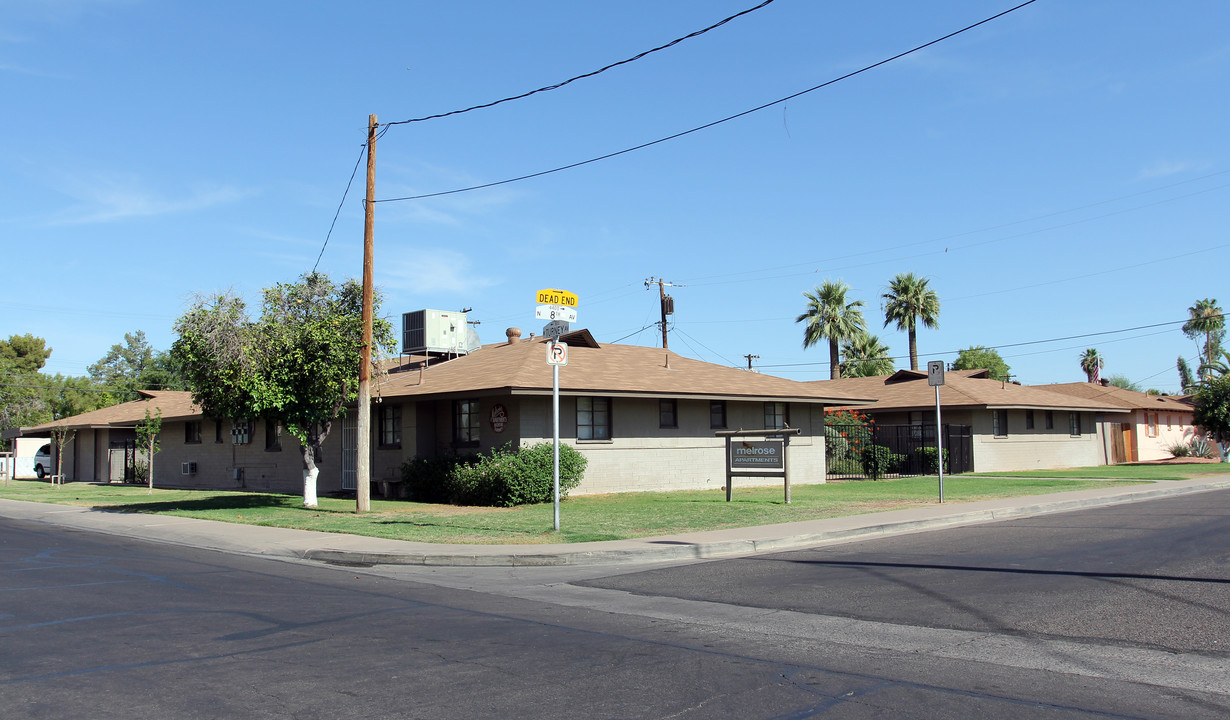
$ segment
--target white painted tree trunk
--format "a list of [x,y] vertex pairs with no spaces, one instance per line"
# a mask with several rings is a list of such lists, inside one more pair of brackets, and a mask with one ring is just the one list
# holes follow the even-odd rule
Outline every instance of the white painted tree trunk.
[[320,470],[314,465],[312,467],[304,469],[303,473],[304,485],[304,507],[317,507],[318,503],[317,498],[317,478]]

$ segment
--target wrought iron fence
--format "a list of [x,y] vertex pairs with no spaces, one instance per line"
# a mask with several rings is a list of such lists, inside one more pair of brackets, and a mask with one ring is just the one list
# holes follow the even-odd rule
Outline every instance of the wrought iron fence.
[[[936,474],[938,470],[936,450],[936,429],[934,425],[885,425],[869,424],[826,425],[826,464],[827,476],[833,479],[892,478]],[[973,468],[972,430],[969,426],[944,424],[943,430],[944,473],[972,472]]]

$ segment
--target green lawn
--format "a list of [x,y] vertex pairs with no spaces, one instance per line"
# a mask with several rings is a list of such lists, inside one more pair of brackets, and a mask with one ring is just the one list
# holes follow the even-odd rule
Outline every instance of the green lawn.
[[1179,480],[1211,475],[1230,475],[1230,465],[1219,463],[1193,463],[1187,464],[1125,465],[1104,466],[1055,470],[1042,470],[995,473],[977,473],[978,477],[1026,477],[1037,478],[1044,477],[1067,478],[1100,478],[1126,480],[1130,479],[1154,481],[1159,480]]
[[[844,482],[793,487],[793,504],[783,504],[781,486],[736,488],[732,503],[725,502],[724,489],[665,493],[632,493],[568,498],[561,503],[561,532],[553,532],[551,504],[510,508],[475,508],[373,499],[371,513],[357,515],[353,499],[322,498],[318,509],[301,508],[301,497],[266,493],[156,489],[151,496],[143,486],[75,483],[56,488],[43,481],[12,481],[8,488],[0,487],[0,497],[131,512],[171,514],[221,521],[354,534],[437,543],[524,544],[611,540],[823,518],[929,505],[937,503],[936,477]],[[987,477],[966,475],[945,477],[945,501],[950,503],[1103,487],[1109,483],[1138,484],[1158,477],[1138,478],[1135,468],[1122,468],[1112,480],[1058,478],[1053,470],[1044,477]],[[1183,466],[1182,472],[1201,472],[1210,466]],[[1169,474],[1181,472],[1169,465]]]

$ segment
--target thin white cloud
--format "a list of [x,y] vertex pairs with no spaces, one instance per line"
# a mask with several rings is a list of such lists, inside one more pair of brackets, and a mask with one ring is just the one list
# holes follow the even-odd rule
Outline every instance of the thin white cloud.
[[78,202],[50,219],[52,225],[108,223],[133,218],[148,217],[190,212],[240,200],[248,194],[230,186],[194,187],[177,197],[151,191],[133,176],[96,175],[89,177],[75,176],[62,179],[57,189]]
[[469,256],[462,253],[442,248],[405,247],[396,249],[382,250],[376,269],[375,283],[383,289],[390,300],[414,298],[420,302],[439,302],[443,298],[464,297],[481,289],[495,285],[497,281],[474,272]]
[[1194,163],[1182,161],[1158,161],[1141,169],[1137,176],[1137,180],[1152,180],[1171,176],[1190,171],[1197,167]]

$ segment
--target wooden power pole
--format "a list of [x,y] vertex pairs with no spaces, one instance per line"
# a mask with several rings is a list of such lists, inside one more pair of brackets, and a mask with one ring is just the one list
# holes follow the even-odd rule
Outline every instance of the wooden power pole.
[[362,356],[359,372],[359,392],[357,412],[356,473],[356,512],[370,512],[370,477],[371,401],[370,373],[373,336],[373,261],[375,172],[375,148],[378,125],[376,114],[370,114],[368,127],[366,193],[362,293]]

